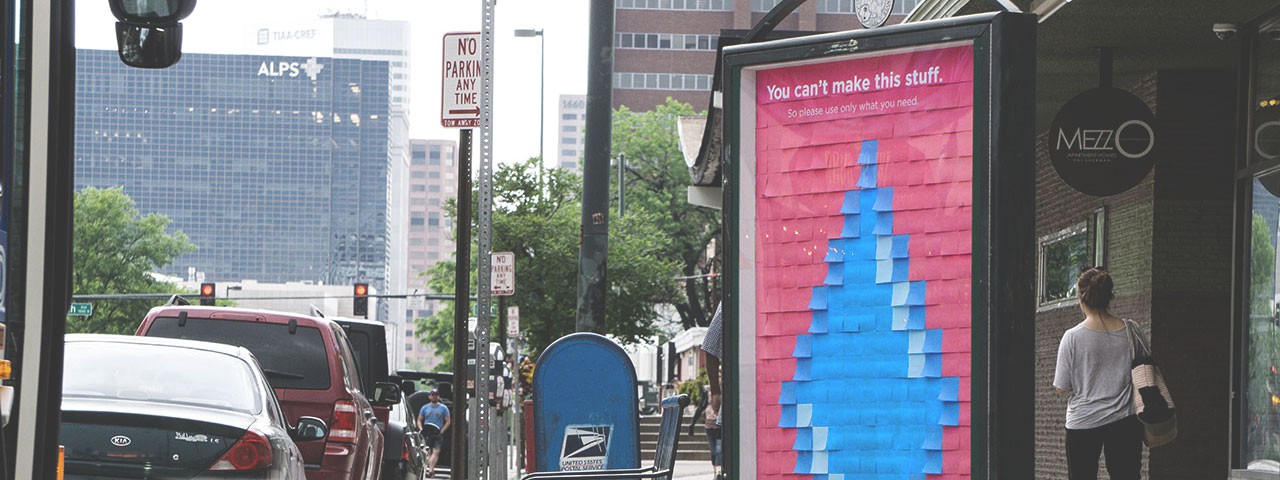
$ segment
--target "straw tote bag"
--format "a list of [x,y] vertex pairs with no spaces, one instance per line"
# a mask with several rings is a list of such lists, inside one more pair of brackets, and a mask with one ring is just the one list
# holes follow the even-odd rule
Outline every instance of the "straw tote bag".
[[1138,332],[1136,322],[1126,319],[1131,348],[1132,402],[1134,410],[1145,429],[1144,442],[1148,447],[1153,448],[1172,442],[1177,437],[1177,422],[1174,403],[1161,372],[1152,360],[1149,346]]

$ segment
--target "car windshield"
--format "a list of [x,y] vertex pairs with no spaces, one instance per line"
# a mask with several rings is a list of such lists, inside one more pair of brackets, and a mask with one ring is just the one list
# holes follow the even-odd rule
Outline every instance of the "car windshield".
[[323,390],[330,386],[328,357],[322,335],[316,327],[298,326],[292,334],[288,325],[234,320],[199,319],[191,318],[181,327],[177,318],[162,317],[155,320],[145,335],[152,336],[198,340],[246,347],[256,357],[273,388]]
[[105,342],[71,342],[66,345],[63,385],[63,397],[106,398],[213,407],[257,414],[262,410],[261,396],[249,364],[237,357],[199,349],[171,346]]

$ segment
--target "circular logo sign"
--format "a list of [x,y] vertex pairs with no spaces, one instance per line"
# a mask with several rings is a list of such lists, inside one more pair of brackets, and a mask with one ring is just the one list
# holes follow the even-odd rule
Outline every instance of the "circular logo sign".
[[1254,129],[1251,153],[1254,162],[1280,159],[1280,105],[1267,104],[1254,111]]
[[886,22],[892,11],[894,0],[855,0],[855,8],[857,16],[861,24],[866,28],[876,28],[882,26]]
[[1097,88],[1082,93],[1069,100],[1057,113],[1050,127],[1049,152],[1054,169],[1068,185],[1080,192],[1099,197],[1121,193],[1137,185],[1151,170],[1154,164],[1153,152],[1155,144],[1154,115],[1140,99],[1130,93],[1114,88]]
[[130,445],[132,442],[130,438],[122,435],[118,435],[113,437],[109,440],[112,444],[118,447],[124,447]]

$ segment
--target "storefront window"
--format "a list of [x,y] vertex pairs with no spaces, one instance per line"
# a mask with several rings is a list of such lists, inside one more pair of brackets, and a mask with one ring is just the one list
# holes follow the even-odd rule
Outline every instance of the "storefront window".
[[1253,180],[1252,211],[1249,268],[1249,287],[1248,316],[1245,322],[1245,372],[1243,428],[1245,434],[1243,456],[1245,466],[1261,460],[1280,461],[1280,319],[1277,315],[1277,302],[1280,298],[1280,291],[1277,287],[1277,259],[1276,252],[1280,221],[1280,173]]
[[1088,224],[1081,223],[1041,238],[1039,243],[1038,294],[1039,305],[1043,308],[1058,308],[1076,299],[1076,280],[1083,267],[1090,266],[1094,260],[1092,253]]

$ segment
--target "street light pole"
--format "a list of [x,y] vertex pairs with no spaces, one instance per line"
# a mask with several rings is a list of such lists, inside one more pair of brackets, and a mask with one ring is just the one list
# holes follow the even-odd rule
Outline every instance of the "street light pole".
[[540,90],[539,101],[540,105],[539,126],[539,156],[537,178],[540,189],[543,183],[543,172],[545,161],[544,143],[545,131],[545,39],[544,29],[518,29],[514,32],[516,37],[530,37],[537,36],[540,40]]

